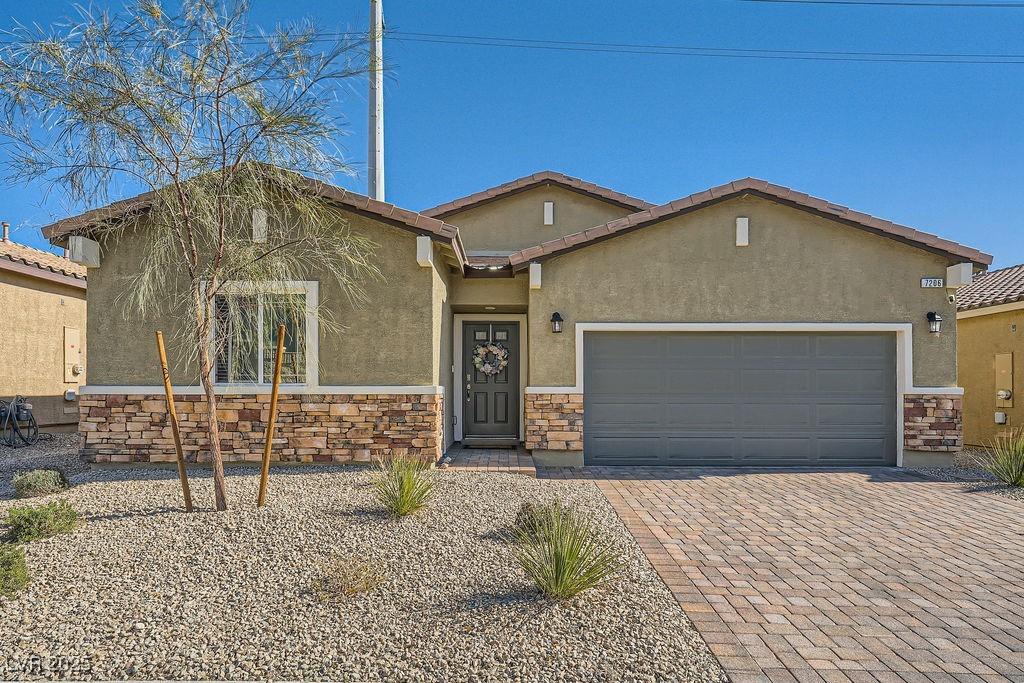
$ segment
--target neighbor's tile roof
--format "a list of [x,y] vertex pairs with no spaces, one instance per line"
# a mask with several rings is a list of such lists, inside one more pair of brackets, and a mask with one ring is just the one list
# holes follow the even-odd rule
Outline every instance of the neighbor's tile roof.
[[506,195],[517,193],[538,186],[549,184],[557,185],[620,205],[626,208],[639,210],[655,206],[644,200],[577,178],[553,171],[547,170],[513,180],[506,183],[459,198],[422,211],[423,215],[439,217],[485,203]]
[[1024,300],[1024,264],[976,274],[971,284],[957,290],[957,309],[962,311],[1015,302]]
[[526,268],[529,262],[541,260],[621,234],[737,196],[748,194],[779,202],[863,229],[955,258],[968,260],[976,264],[987,265],[992,261],[991,255],[940,237],[881,219],[789,188],[753,178],[745,178],[699,192],[668,203],[643,210],[613,221],[515,252],[510,255],[510,262],[517,270]]
[[64,257],[7,240],[0,240],[0,259],[40,269],[40,270],[67,276],[85,281],[88,272],[85,267],[75,263]]

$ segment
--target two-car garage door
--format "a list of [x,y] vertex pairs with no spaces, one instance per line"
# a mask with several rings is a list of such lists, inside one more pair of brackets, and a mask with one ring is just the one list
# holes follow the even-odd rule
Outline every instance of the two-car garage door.
[[822,465],[843,466],[894,465],[896,460],[895,341],[893,334],[829,333],[589,332],[584,335],[584,457],[589,465],[766,466]]

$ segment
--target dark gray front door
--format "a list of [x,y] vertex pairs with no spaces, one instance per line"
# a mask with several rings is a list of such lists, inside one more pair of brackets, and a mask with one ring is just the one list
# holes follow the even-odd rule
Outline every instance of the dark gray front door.
[[894,465],[896,456],[895,339],[893,334],[819,333],[636,333],[586,333],[584,348],[584,456],[587,464],[639,464],[693,466]]
[[[463,322],[463,433],[465,442],[496,440],[517,442],[519,431],[519,373],[520,363],[518,322]],[[488,374],[476,368],[473,361],[477,348],[493,343],[508,350],[508,364],[496,374]]]

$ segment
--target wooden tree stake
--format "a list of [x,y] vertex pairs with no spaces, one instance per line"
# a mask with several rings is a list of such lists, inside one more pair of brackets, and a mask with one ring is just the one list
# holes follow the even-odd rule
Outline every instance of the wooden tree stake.
[[156,338],[167,403],[168,417],[171,425],[175,446],[178,472],[183,494],[186,512],[193,512],[193,504],[184,460],[173,392],[167,361],[162,331],[157,330]]
[[273,437],[277,414],[278,396],[283,360],[285,333],[285,325],[278,325],[277,334],[277,342],[274,371],[269,416],[266,429],[266,433],[257,503],[257,507],[264,506],[268,481]]

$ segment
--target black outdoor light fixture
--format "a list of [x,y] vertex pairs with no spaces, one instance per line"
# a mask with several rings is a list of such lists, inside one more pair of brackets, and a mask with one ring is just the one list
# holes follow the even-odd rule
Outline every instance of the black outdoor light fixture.
[[551,324],[551,328],[553,333],[561,333],[563,326],[563,319],[559,312],[555,311],[552,315],[550,320]]
[[939,334],[941,331],[942,316],[937,313],[933,311],[927,313],[926,319],[928,320],[930,333]]

